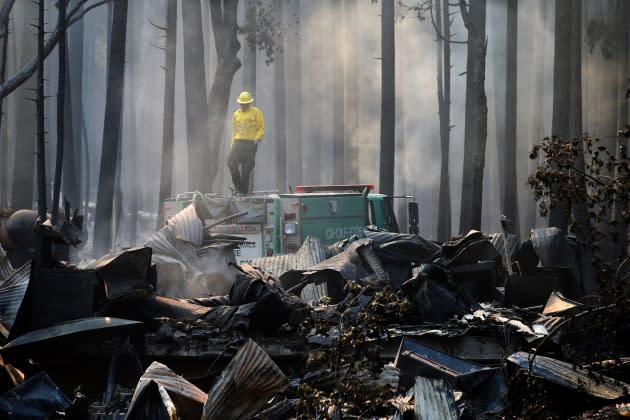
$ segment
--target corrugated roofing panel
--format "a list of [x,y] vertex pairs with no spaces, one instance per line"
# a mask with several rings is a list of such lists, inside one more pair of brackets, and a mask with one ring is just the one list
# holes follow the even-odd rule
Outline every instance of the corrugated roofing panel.
[[595,397],[608,400],[613,400],[621,397],[627,395],[630,390],[629,385],[619,381],[578,367],[569,363],[543,356],[537,356],[533,359],[533,363],[529,363],[532,356],[529,353],[520,351],[508,357],[509,361],[526,370],[531,369],[531,373],[542,377],[551,382],[564,387],[584,392]]
[[270,274],[275,277],[279,277],[286,272],[292,270],[306,270],[322,261],[326,260],[326,249],[318,238],[307,237],[299,249],[295,254],[277,255],[279,256],[256,258],[252,260],[251,265],[259,268],[264,272]]
[[253,340],[249,339],[232,359],[208,394],[208,398],[204,406],[203,415],[204,420],[248,418],[259,411],[268,400],[283,390],[288,384],[288,380],[280,369],[266,353],[253,341]]
[[4,250],[0,244],[0,284],[1,284],[13,274],[14,270],[11,264],[8,259]]
[[28,281],[26,282],[17,284],[0,289],[0,324],[8,331],[10,331],[15,321],[19,309],[21,305],[28,286]]
[[436,379],[419,376],[415,378],[414,395],[414,407],[416,418],[423,419],[458,420],[459,416],[457,405],[454,396],[453,391],[448,382],[442,379]]

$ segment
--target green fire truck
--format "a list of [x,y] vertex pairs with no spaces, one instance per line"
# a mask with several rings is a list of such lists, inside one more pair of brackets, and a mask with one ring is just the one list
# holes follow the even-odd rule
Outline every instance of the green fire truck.
[[[418,233],[418,203],[410,196],[395,197],[370,192],[374,187],[370,184],[355,184],[353,185],[327,185],[297,186],[294,192],[287,194],[257,194],[241,197],[220,197],[212,195],[205,195],[204,200],[209,208],[210,218],[207,222],[224,218],[229,218],[230,214],[247,213],[235,220],[230,220],[212,227],[211,232],[230,234],[247,238],[246,242],[234,252],[238,263],[257,257],[296,252],[307,236],[319,238],[325,245],[332,244],[353,235],[363,236],[363,227],[372,225],[384,230],[394,232],[400,232],[394,209],[394,199],[399,198],[409,200],[408,205],[409,233]],[[163,205],[165,221],[189,204],[193,197],[190,192],[165,201]]]

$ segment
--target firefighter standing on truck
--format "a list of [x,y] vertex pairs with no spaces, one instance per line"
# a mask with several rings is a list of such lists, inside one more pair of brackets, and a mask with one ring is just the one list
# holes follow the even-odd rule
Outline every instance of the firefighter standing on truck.
[[249,180],[250,174],[255,165],[255,157],[258,145],[263,139],[265,127],[264,116],[260,109],[252,105],[254,100],[250,93],[243,91],[236,100],[241,106],[233,115],[232,120],[232,126],[231,149],[228,159],[228,164],[235,190],[236,195],[246,195],[249,190]]

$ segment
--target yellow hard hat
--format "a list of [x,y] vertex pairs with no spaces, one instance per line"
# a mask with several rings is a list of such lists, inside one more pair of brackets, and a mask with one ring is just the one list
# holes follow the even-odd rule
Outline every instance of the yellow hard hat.
[[240,104],[248,104],[253,102],[254,100],[250,93],[246,91],[243,91],[239,96],[236,101]]

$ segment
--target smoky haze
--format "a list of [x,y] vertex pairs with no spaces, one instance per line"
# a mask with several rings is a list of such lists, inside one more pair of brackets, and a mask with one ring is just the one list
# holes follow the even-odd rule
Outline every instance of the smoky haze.
[[[264,52],[258,50],[255,104],[265,113],[266,135],[258,150],[253,189],[284,192],[298,180],[276,178],[276,166],[298,161],[302,184],[333,183],[333,79],[344,76],[346,89],[356,79],[358,88],[358,130],[347,141],[357,154],[347,154],[345,166],[358,168],[357,182],[378,184],[379,165],[381,60],[380,43],[380,4],[364,0],[357,0],[357,16],[333,15],[333,0],[299,1],[300,16],[291,15],[293,0],[285,2],[283,60],[268,64]],[[164,104],[164,32],[156,26],[165,26],[165,0],[135,0],[129,2],[128,33],[121,154],[119,227],[118,246],[141,244],[154,230],[158,204]],[[434,239],[436,232],[440,161],[437,85],[436,35],[430,21],[420,21],[398,6],[396,29],[396,64],[397,144],[395,166],[395,195],[413,195],[420,204],[420,235]],[[526,179],[536,163],[526,158],[531,145],[550,133],[553,75],[554,1],[518,2],[518,45],[517,162],[505,162],[516,167],[521,236],[526,236],[531,228],[547,224],[537,216]],[[82,97],[83,107],[84,135],[87,146],[82,189],[90,193],[82,205],[93,209],[100,166],[108,54],[109,8],[105,5],[87,13],[83,19]],[[502,0],[487,1],[487,49],[485,86],[488,100],[488,135],[484,180],[482,230],[492,232],[500,230],[500,183],[497,148],[504,136],[506,7]],[[450,180],[453,234],[458,234],[463,160],[466,53],[465,44],[452,44]],[[292,119],[298,114],[302,124],[287,123],[287,143],[302,141],[301,156],[287,154],[287,162],[277,161],[277,120],[274,108],[274,67],[288,62],[287,45],[298,32],[301,70],[299,96],[287,90],[286,107]],[[606,123],[605,108],[599,105],[615,75],[604,72],[605,59],[597,50],[592,53],[583,44],[583,79],[585,111],[592,105],[598,112],[584,112],[584,131],[609,136],[614,135],[617,121]],[[188,190],[188,166],[184,88],[182,28],[187,25],[178,9],[176,63],[175,132],[173,196]],[[231,114],[237,107],[235,100],[244,85],[242,67],[234,77],[220,154],[206,164],[218,167],[218,178],[205,191],[228,195],[231,182],[227,167]],[[202,15],[207,89],[208,93],[217,63],[208,1],[202,1]],[[54,98],[47,101],[49,183],[54,169],[55,119]],[[25,62],[19,47],[24,31],[15,30],[16,36],[9,49],[8,75],[13,73]],[[332,55],[337,48],[343,50],[346,65],[354,59],[358,64],[356,74],[334,74]],[[9,139],[16,134],[16,101],[23,91],[17,90],[5,101]],[[585,2],[583,24],[591,17],[605,18],[609,1]],[[47,58],[47,95],[56,95],[56,51]],[[464,42],[468,36],[457,8],[453,7],[453,38]],[[343,28],[354,35],[333,39],[333,25],[343,25],[351,21],[353,26]],[[24,22],[25,5],[16,2],[12,23]],[[48,7],[48,30],[56,23],[55,7]],[[239,24],[244,22],[244,0],[239,2]],[[14,155],[15,143],[9,141],[3,152]],[[11,175],[17,161],[3,159]],[[136,222],[140,233],[135,237],[128,233]],[[238,56],[243,62],[244,37],[239,36],[242,46]],[[296,77],[289,66],[284,70],[287,77]],[[130,215],[139,210],[137,221]]]

